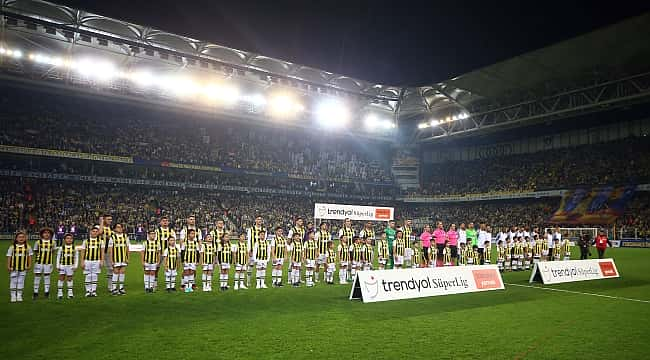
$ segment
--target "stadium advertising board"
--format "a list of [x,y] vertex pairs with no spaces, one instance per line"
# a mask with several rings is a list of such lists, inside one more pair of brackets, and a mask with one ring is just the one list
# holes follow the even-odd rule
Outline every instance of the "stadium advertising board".
[[388,207],[363,206],[353,205],[333,204],[321,203],[315,203],[314,210],[314,219],[331,219],[340,220],[348,218],[354,221],[386,221],[393,220],[394,216],[394,207]]
[[594,259],[590,260],[548,261],[539,262],[535,264],[529,281],[530,283],[537,282],[541,282],[544,284],[552,284],[612,278],[618,278],[620,276],[613,259]]
[[479,266],[461,266],[430,268],[364,271],[357,272],[353,284],[350,294],[350,300],[360,299],[365,303],[416,298],[505,289],[497,265],[481,265]]

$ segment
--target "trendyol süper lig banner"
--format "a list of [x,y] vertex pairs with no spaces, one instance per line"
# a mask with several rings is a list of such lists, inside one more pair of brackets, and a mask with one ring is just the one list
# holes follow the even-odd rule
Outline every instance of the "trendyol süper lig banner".
[[339,220],[348,218],[354,221],[386,221],[393,220],[394,214],[394,208],[390,207],[361,206],[355,205],[316,203],[314,209],[314,219],[332,219]]
[[504,289],[504,285],[497,265],[478,265],[476,266],[461,266],[430,268],[364,271],[357,272],[351,290],[350,299],[361,299],[364,303],[415,298]]
[[530,283],[540,281],[544,284],[552,284],[612,278],[618,278],[620,276],[613,259],[592,259],[590,260],[550,261],[543,261],[535,264],[529,280]]

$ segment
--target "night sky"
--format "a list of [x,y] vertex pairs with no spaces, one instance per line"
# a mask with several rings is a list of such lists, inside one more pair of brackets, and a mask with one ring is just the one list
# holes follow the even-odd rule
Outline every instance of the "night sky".
[[153,1],[61,1],[56,2],[96,13],[227,46],[323,69],[378,83],[394,85],[422,85],[441,81],[598,28],[650,10],[650,2],[636,1],[597,2],[593,1],[532,1],[504,2],[430,1],[426,2],[396,1],[320,1],[316,0],[290,1],[273,0],[228,2],[224,1],[157,0]]

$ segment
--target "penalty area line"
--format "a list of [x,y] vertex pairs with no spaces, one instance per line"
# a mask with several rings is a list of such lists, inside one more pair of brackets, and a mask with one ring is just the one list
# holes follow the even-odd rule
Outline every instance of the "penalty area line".
[[551,288],[547,287],[543,287],[528,285],[509,283],[504,283],[505,285],[512,286],[545,290],[561,292],[574,294],[587,295],[591,296],[607,298],[611,299],[620,300],[630,301],[644,303],[650,303],[650,300],[644,300],[636,299],[621,297],[600,294],[581,292],[562,289]]

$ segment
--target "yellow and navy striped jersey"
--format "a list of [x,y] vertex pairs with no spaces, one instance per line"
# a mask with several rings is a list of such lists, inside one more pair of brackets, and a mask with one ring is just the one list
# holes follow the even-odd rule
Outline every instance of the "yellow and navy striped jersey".
[[201,251],[202,256],[201,258],[202,264],[213,264],[215,259],[215,247],[213,243],[211,242],[204,242],[201,246]]
[[349,248],[346,244],[345,246],[341,244],[338,247],[338,256],[341,262],[348,262],[350,259],[350,253]]
[[66,266],[71,266],[75,265],[76,261],[77,251],[74,244],[66,245],[68,244],[63,244],[59,249],[59,265]]
[[429,252],[430,250],[430,254],[429,257],[431,261],[436,261],[436,260],[438,256],[438,250],[436,246],[431,246]]
[[485,247],[483,257],[484,255],[484,261],[489,262],[491,262],[491,247]]
[[353,246],[353,250],[352,255],[353,257],[353,261],[358,262],[362,261],[363,259],[363,252],[364,254],[363,247],[363,246],[364,245],[355,243]]
[[390,251],[389,249],[387,240],[378,240],[377,243],[378,253],[378,257],[382,259],[388,259]]
[[395,255],[400,256],[404,256],[406,245],[406,241],[403,237],[401,238],[396,238],[394,241],[395,250]]
[[543,241],[542,239],[542,251],[547,251],[549,250],[549,246],[547,241]]
[[411,237],[413,232],[411,227],[407,227],[405,225],[402,229],[403,233],[403,236],[406,241],[407,245],[407,247],[410,247],[411,241]]
[[321,230],[315,235],[317,235],[317,239],[319,246],[319,252],[322,254],[326,254],[327,251],[329,246],[328,243],[331,238],[331,234],[327,231]]
[[210,231],[210,236],[211,234],[214,243],[216,244],[220,244],[222,238],[226,232],[226,230],[224,229],[215,228],[215,229]]
[[223,243],[219,243],[218,254],[219,258],[219,262],[222,264],[230,264],[233,262],[232,253],[232,244],[228,241],[224,241]]
[[514,248],[514,255],[517,256],[523,255],[524,251],[523,252],[523,247],[521,243],[515,243]]
[[123,263],[128,261],[129,255],[129,240],[127,234],[119,234],[114,232],[110,240],[109,248],[113,247],[112,248],[113,263]]
[[248,243],[253,245],[251,246],[255,246],[262,237],[266,240],[266,229],[264,226],[260,226],[254,225],[248,229]]
[[108,244],[113,234],[113,230],[109,227],[104,226],[102,232],[99,236],[100,241],[101,240],[104,247],[104,252],[107,253],[108,251]]
[[364,247],[364,261],[369,262],[371,262],[373,259],[373,249],[372,245],[366,244]]
[[328,249],[327,256],[327,263],[332,264],[332,263],[336,263],[336,251],[333,250],[335,249]]
[[12,271],[26,271],[28,264],[28,258],[32,256],[33,252],[30,246],[26,244],[14,244],[8,248],[7,257],[10,257],[10,265]]
[[571,253],[571,245],[568,239],[567,239],[565,240],[564,241],[563,246],[565,253],[565,255],[570,255]]
[[304,227],[300,227],[294,226],[294,227],[290,229],[289,236],[292,239],[294,234],[299,234],[300,238],[299,242],[300,240],[301,244],[304,239],[306,231]]
[[502,261],[505,260],[506,254],[507,249],[505,247],[501,246],[497,247],[497,254],[498,260]]
[[53,263],[53,253],[55,249],[55,244],[54,240],[50,239],[46,240],[44,239],[40,239],[35,242],[33,250],[36,256],[35,263],[40,264],[49,265]]
[[543,249],[543,245],[542,241],[538,240],[537,240],[535,244],[535,247],[534,256],[538,257],[542,255]]
[[249,260],[249,251],[246,242],[241,242],[240,240],[237,245],[236,258],[237,264],[244,265],[248,264]]
[[449,247],[445,247],[443,250],[443,262],[446,263],[451,263],[452,259],[451,254],[451,248]]
[[559,246],[557,246],[553,248],[553,253],[554,257],[560,257],[562,253],[562,248]]
[[423,259],[422,250],[418,247],[414,247],[413,250],[413,263],[418,265],[422,263]]
[[364,239],[368,238],[372,239],[375,239],[375,232],[373,229],[369,229],[365,228],[360,232],[360,237],[362,237]]
[[147,239],[144,243],[143,251],[144,253],[144,262],[148,264],[158,264],[160,260],[160,249],[161,251],[160,242],[156,239]]
[[256,243],[255,242],[256,252],[256,259],[264,261],[269,259],[269,244],[265,237],[260,237]]
[[314,240],[308,240],[304,243],[303,250],[303,251],[305,255],[305,259],[310,260],[316,260],[318,256],[318,250],[319,250],[317,242]]
[[168,247],[167,242],[169,237],[175,237],[175,231],[172,229],[168,227],[163,228],[161,225],[160,227],[156,228],[156,239],[158,243],[159,246],[158,246],[160,250],[165,249]]
[[198,243],[196,240],[191,240],[187,239],[183,244],[181,248],[182,250],[183,263],[197,263]]
[[174,245],[176,246],[170,247],[168,246],[165,250],[163,255],[164,255],[165,264],[167,269],[171,270],[175,270],[177,269],[180,256],[179,257],[180,251],[178,245]]
[[349,241],[353,238],[355,234],[355,230],[352,228],[343,227],[339,232],[339,235],[345,235]]
[[302,255],[303,246],[302,242],[298,241],[297,242],[293,242],[292,259],[293,262],[297,262],[297,263],[301,262],[303,253]]
[[467,250],[465,249],[459,249],[458,254],[458,260],[459,264],[466,265],[467,263]]
[[287,247],[286,244],[286,240],[284,237],[280,236],[276,236],[273,241],[274,253],[275,258],[278,259],[285,259],[287,250],[286,252]]
[[[473,251],[472,254],[473,261],[474,265],[479,265],[480,263],[480,255],[478,251]],[[451,255],[449,251],[449,257],[451,260]]]
[[89,238],[82,243],[82,247],[84,250],[84,261],[101,261],[102,248],[104,248],[104,244],[102,238]]

